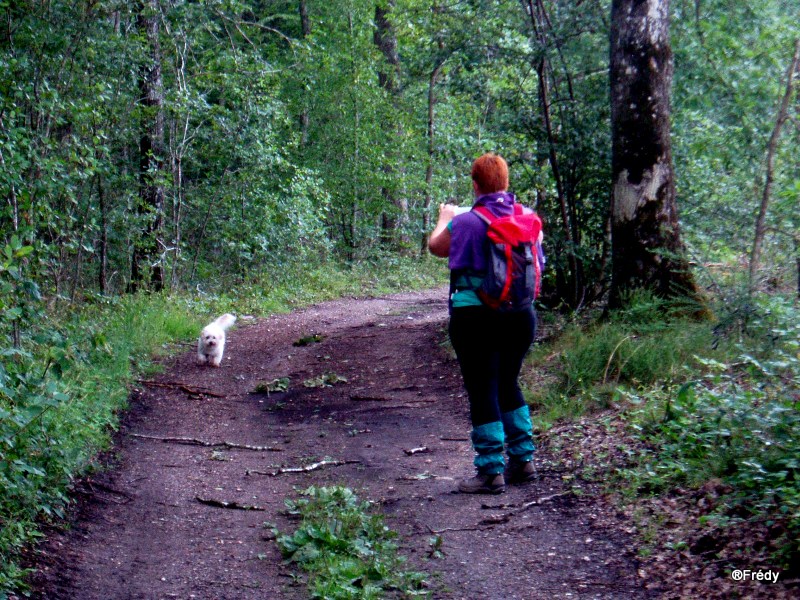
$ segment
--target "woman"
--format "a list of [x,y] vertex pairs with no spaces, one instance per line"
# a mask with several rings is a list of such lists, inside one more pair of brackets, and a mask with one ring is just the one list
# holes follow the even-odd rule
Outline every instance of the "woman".
[[[532,460],[534,451],[530,415],[517,381],[524,358],[534,338],[537,319],[532,306],[513,312],[501,312],[484,305],[476,294],[487,271],[490,249],[486,223],[474,211],[462,212],[452,205],[441,205],[438,222],[430,237],[429,249],[435,256],[448,257],[451,274],[449,335],[455,350],[469,398],[476,476],[459,483],[458,490],[463,493],[500,493],[506,490],[506,473],[510,484],[534,480],[536,473]],[[473,162],[471,174],[476,198],[473,208],[483,206],[497,217],[508,216],[514,213],[515,196],[508,192],[508,167],[503,158],[494,154],[485,154]],[[504,446],[509,458],[507,470],[504,458]]]

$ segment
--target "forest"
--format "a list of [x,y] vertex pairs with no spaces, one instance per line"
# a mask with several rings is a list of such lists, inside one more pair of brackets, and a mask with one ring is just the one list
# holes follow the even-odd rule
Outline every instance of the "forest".
[[[646,554],[659,554],[667,543],[674,557],[708,536],[731,543],[710,543],[693,564],[772,565],[797,582],[800,551],[800,159],[800,5],[794,0],[284,0],[0,0],[0,490],[0,596],[25,587],[27,557],[44,524],[63,519],[75,480],[98,466],[96,455],[107,448],[134,379],[149,369],[152,358],[194,338],[203,320],[223,312],[264,316],[333,298],[444,286],[446,266],[429,255],[426,244],[441,203],[471,204],[470,164],[483,152],[501,153],[511,168],[511,190],[544,221],[547,263],[539,309],[545,328],[556,332],[533,352],[528,369],[546,372],[546,383],[530,377],[526,395],[543,430],[589,415],[623,415],[625,457],[607,466],[626,505],[639,507]],[[712,486],[715,504],[684,537],[666,542],[652,533],[660,509],[652,500]]]

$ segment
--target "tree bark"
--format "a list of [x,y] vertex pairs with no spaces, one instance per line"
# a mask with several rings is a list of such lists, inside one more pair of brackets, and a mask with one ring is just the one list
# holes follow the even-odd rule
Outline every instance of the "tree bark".
[[158,248],[163,247],[164,211],[164,189],[162,179],[164,168],[164,113],[163,108],[164,96],[161,65],[161,53],[159,37],[159,8],[157,0],[146,0],[138,3],[137,28],[146,41],[146,57],[140,68],[139,84],[140,96],[138,100],[142,114],[141,133],[139,148],[140,163],[139,168],[139,215],[146,223],[141,241],[134,244],[132,268],[129,289],[132,293],[145,284],[148,276],[150,288],[158,292],[164,288],[164,271]]
[[[310,123],[309,110],[307,100],[303,99],[304,105],[301,117],[301,147],[306,147],[308,143],[309,127]],[[306,0],[300,0],[299,5],[299,10],[301,25],[301,33],[302,39],[307,38],[311,32],[309,15],[308,14]]]
[[423,256],[427,254],[428,250],[428,243],[431,229],[430,210],[432,202],[432,186],[435,150],[435,104],[436,100],[435,89],[444,62],[439,62],[432,71],[429,79],[428,98],[428,124],[427,128],[428,148],[428,161],[425,178],[426,190],[422,212],[423,218],[422,228],[423,232],[420,251]]
[[756,279],[766,227],[766,218],[774,176],[775,157],[782,128],[788,118],[788,110],[794,91],[794,80],[800,60],[800,39],[796,39],[793,57],[787,73],[786,89],[780,105],[773,130],[768,144],[765,181],[758,215],[756,221],[754,238],[749,268],[749,287],[752,292],[756,286]]
[[[381,3],[375,5],[375,28],[373,41],[383,55],[389,68],[379,70],[378,75],[379,85],[389,94],[394,112],[399,111],[399,99],[401,94],[400,73],[400,60],[397,48],[397,39],[390,17],[395,5],[395,0],[386,0],[385,4]],[[384,210],[381,220],[382,241],[389,246],[399,241],[401,248],[407,246],[409,239],[401,232],[408,221],[408,204],[405,198],[397,196],[393,190],[384,186],[381,191],[388,210]],[[395,169],[393,162],[395,154],[390,147],[387,153],[390,160],[383,165],[383,173],[390,179]],[[402,136],[402,128],[396,124],[386,135],[398,137]]]
[[672,54],[669,38],[669,0],[612,0],[610,73],[612,136],[612,283],[609,306],[620,306],[625,289],[648,288],[663,297],[688,296],[697,298],[699,294],[680,237],[670,139],[670,97],[673,69]]

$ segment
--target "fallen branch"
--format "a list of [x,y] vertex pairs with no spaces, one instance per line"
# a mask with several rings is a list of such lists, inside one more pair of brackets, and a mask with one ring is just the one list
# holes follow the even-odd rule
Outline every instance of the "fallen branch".
[[471,440],[469,438],[459,437],[440,437],[439,439],[443,441],[463,442],[467,442]]
[[287,467],[279,468],[273,471],[269,471],[247,470],[245,474],[248,476],[251,475],[259,475],[274,476],[291,473],[304,473],[314,471],[329,466],[337,466],[360,463],[362,461],[356,460],[323,460],[313,464],[301,467]]
[[408,449],[404,449],[403,451],[407,456],[411,456],[415,454],[422,453],[430,452],[430,449],[426,446],[421,446],[423,447],[419,447]]
[[[572,495],[572,491],[569,491],[539,498],[519,505],[517,509],[506,513],[490,516],[480,521],[479,525],[456,528],[445,528],[438,531],[426,526],[432,534],[440,534],[445,532],[464,531],[480,531],[493,528],[494,526],[508,523],[514,517],[531,507],[540,505],[560,497]],[[488,509],[494,509],[510,507],[515,505],[506,504],[496,505],[489,505],[483,504],[481,508]]]
[[506,513],[508,514],[497,515],[493,515],[484,519],[482,519],[480,523],[483,525],[494,525],[503,524],[509,522],[512,514]]
[[202,504],[220,508],[240,510],[257,511],[266,511],[266,508],[250,505],[243,505],[236,502],[227,502],[214,499],[209,499],[198,496],[195,499]]
[[573,495],[573,491],[564,492],[547,496],[524,503],[521,506],[518,510],[512,512],[511,515],[515,515],[520,513],[524,511],[533,506],[537,506],[561,497],[564,497]]
[[415,475],[405,475],[397,478],[397,480],[402,481],[418,481],[422,480],[431,479],[454,480],[452,479],[454,478],[446,476],[442,476],[430,473],[426,471],[426,472]]
[[187,445],[192,445],[206,447],[222,447],[230,449],[239,449],[253,451],[261,451],[282,452],[283,448],[276,447],[256,446],[234,443],[226,441],[216,442],[210,442],[194,438],[174,437],[162,437],[131,433],[131,437],[161,441],[165,443],[173,443]]
[[375,396],[370,396],[350,395],[349,398],[353,401],[374,401],[383,402],[390,401],[390,398]]
[[171,389],[178,389],[190,395],[197,396],[207,396],[219,398],[225,398],[225,395],[209,391],[203,388],[199,388],[178,382],[159,382],[148,380],[137,379],[137,382],[152,387],[159,387]]
[[107,492],[111,494],[120,496],[130,501],[135,500],[132,496],[125,492],[116,489],[101,483],[94,481],[87,481],[86,483],[89,488],[94,492],[96,488],[103,491]]
[[492,525],[479,526],[463,527],[450,527],[436,530],[426,525],[427,528],[431,534],[438,535],[448,532],[480,531],[484,531],[492,528]]

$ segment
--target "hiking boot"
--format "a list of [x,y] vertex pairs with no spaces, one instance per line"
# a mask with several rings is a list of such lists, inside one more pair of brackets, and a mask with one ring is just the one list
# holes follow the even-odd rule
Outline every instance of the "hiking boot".
[[539,476],[532,460],[527,462],[510,462],[507,471],[508,483],[523,483],[533,481]]
[[458,491],[462,493],[473,494],[499,494],[506,491],[505,479],[502,473],[498,474],[491,474],[483,475],[479,474],[472,478],[463,480],[458,484]]

